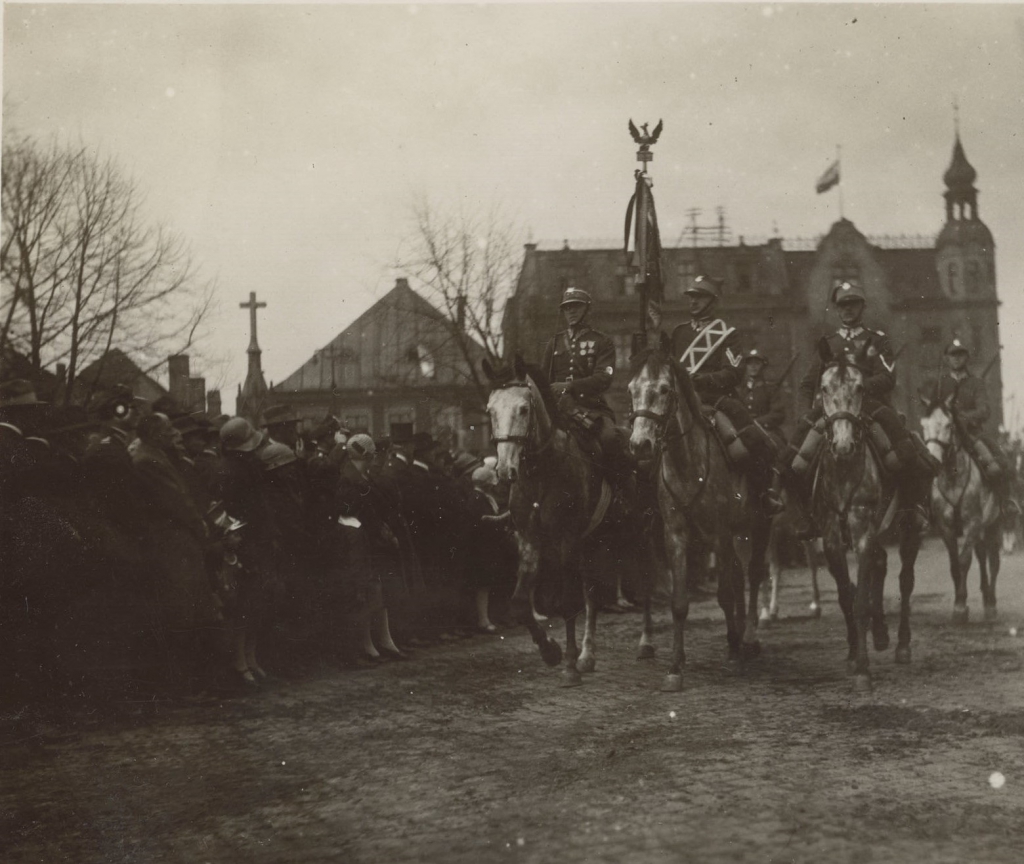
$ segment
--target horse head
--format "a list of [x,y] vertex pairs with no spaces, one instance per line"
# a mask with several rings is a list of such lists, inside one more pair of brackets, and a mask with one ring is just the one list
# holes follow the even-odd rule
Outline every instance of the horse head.
[[658,443],[675,413],[676,386],[672,362],[670,340],[662,332],[659,347],[644,349],[630,357],[630,380],[628,386],[632,407],[630,415],[631,431],[629,442],[631,452],[642,461],[651,458]]
[[827,362],[821,377],[820,388],[823,409],[827,424],[827,433],[830,449],[834,457],[841,460],[848,459],[854,455],[863,435],[864,425],[860,417],[863,403],[864,387],[864,374],[861,367],[844,356]]
[[487,406],[491,427],[491,440],[495,443],[497,455],[496,473],[500,479],[514,482],[519,479],[523,457],[530,447],[538,451],[543,448],[551,433],[549,402],[551,402],[550,389],[540,372],[524,362],[518,353],[510,366],[495,367],[485,358],[482,362],[483,371],[492,387]]
[[929,451],[937,460],[944,461],[949,454],[954,444],[955,427],[950,401],[930,400],[920,397],[924,407],[924,414],[920,421],[924,440]]

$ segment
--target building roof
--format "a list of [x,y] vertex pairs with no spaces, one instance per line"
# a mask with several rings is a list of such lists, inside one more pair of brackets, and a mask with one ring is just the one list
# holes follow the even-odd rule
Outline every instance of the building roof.
[[74,389],[88,393],[109,389],[118,383],[130,387],[136,395],[148,399],[154,399],[168,394],[167,389],[144,371],[126,354],[118,348],[112,348],[99,358],[88,365],[77,374]]

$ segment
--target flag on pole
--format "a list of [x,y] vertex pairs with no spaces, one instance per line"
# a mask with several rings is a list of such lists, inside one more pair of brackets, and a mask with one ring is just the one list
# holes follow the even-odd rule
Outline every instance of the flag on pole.
[[818,179],[815,185],[816,192],[819,194],[824,193],[840,182],[840,164],[837,158],[825,171]]
[[[627,208],[625,231],[625,253],[628,269],[636,268],[637,287],[641,304],[641,319],[649,321],[656,327],[660,324],[661,308],[664,298],[660,234],[650,182],[646,174],[638,171],[636,188]],[[630,227],[634,227],[634,249],[630,250]],[[635,211],[636,217],[634,222],[633,215]]]

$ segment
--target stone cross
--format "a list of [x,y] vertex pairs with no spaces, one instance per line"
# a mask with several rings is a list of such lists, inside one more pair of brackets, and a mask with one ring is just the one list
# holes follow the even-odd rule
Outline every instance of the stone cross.
[[257,309],[264,308],[267,306],[267,302],[257,302],[255,292],[250,292],[249,298],[249,302],[239,304],[240,308],[249,309],[250,313],[250,324],[251,336],[249,348],[250,351],[259,351],[257,336]]

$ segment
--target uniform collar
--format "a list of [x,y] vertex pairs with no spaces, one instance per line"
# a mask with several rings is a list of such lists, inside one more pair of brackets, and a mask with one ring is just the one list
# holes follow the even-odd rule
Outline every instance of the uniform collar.
[[848,340],[856,337],[865,332],[865,328],[861,325],[852,328],[841,327],[836,331],[842,338]]
[[959,382],[969,377],[970,372],[969,374],[968,370],[952,371],[952,369],[949,373],[950,377],[955,381]]
[[702,330],[712,323],[713,319],[710,317],[705,317],[700,319],[692,319],[690,323],[693,330],[698,331]]
[[398,451],[393,454],[395,459],[407,465],[410,463],[406,455]]
[[430,468],[427,464],[415,458],[412,463],[413,467],[418,467],[424,470],[429,472]]

